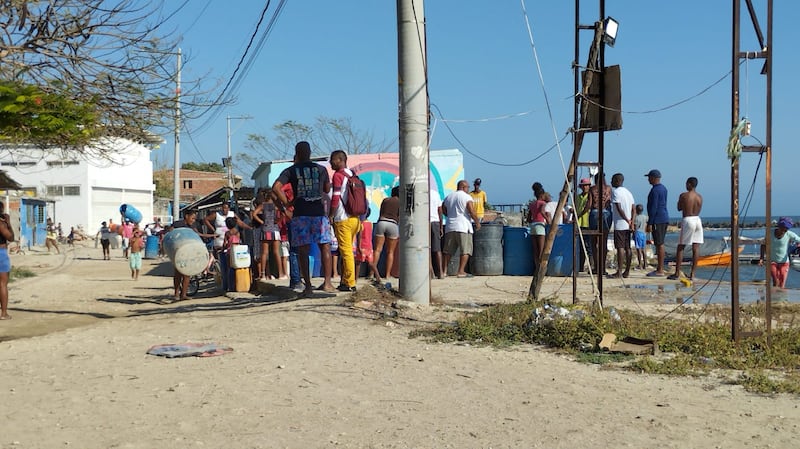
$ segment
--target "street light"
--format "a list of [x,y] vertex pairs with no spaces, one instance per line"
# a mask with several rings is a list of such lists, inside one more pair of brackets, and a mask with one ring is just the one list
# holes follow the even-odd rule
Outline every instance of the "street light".
[[[235,117],[227,116],[227,157],[228,187],[232,189],[234,188],[233,179],[232,154],[231,153],[231,120],[245,120],[253,118],[249,116],[239,116]],[[223,166],[225,163],[223,160]]]

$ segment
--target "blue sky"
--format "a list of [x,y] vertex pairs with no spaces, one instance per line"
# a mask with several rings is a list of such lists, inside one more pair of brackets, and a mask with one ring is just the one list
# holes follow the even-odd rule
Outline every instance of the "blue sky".
[[[431,149],[459,148],[463,153],[466,178],[481,177],[490,203],[522,203],[531,197],[530,185],[537,180],[555,194],[563,184],[562,158],[566,165],[572,153],[571,138],[532,163],[521,165],[550,149],[572,124],[574,1],[524,1],[545,86],[540,81],[520,0],[427,0],[424,5],[427,25],[428,72],[430,101],[442,111],[436,118],[447,120],[452,132],[441,122],[435,124]],[[606,13],[619,21],[620,29],[615,47],[606,49],[606,65],[620,64],[622,72],[623,130],[605,133],[605,169],[608,176],[621,171],[637,202],[645,202],[649,186],[643,173],[658,167],[670,192],[671,216],[679,216],[674,205],[687,177],[696,176],[705,201],[703,216],[729,215],[730,205],[730,166],[725,150],[732,120],[730,76],[696,97],[731,71],[731,0],[677,1],[606,0]],[[270,134],[272,126],[288,119],[309,124],[318,116],[351,118],[355,127],[390,141],[397,138],[397,39],[395,2],[352,0],[289,0],[285,6],[261,52],[237,92],[238,102],[225,108],[211,125],[198,130],[204,120],[187,122],[193,139],[182,135],[182,161],[217,162],[226,155],[226,116],[252,116],[251,120],[232,120],[232,153],[243,152],[247,133]],[[182,38],[181,46],[189,61],[183,66],[183,78],[206,77],[208,85],[227,80],[253,32],[264,1],[238,0],[234,3],[220,0],[195,0],[169,23]],[[773,215],[800,213],[791,203],[797,189],[791,106],[800,100],[793,80],[800,68],[792,49],[800,39],[800,30],[791,22],[800,17],[800,1],[775,1],[773,80]],[[765,78],[759,74],[763,61],[754,59],[741,66],[741,114],[752,121],[752,135],[765,142]],[[741,206],[752,184],[755,193],[746,215],[764,215],[765,161],[757,172],[758,154],[748,153],[741,158]],[[749,17],[743,7],[742,50],[759,50]],[[598,19],[597,2],[583,0],[581,23],[590,24]],[[171,165],[174,140],[170,135],[155,157]],[[595,159],[596,136],[586,136],[581,160]],[[585,65],[592,32],[581,32],[581,65]],[[766,0],[754,0],[764,32],[766,28]],[[640,113],[658,109],[695,97],[678,106],[656,113]],[[461,122],[521,114],[504,120]],[[550,121],[545,94],[554,116]],[[268,17],[279,2],[273,0]],[[745,144],[758,144],[749,137]]]

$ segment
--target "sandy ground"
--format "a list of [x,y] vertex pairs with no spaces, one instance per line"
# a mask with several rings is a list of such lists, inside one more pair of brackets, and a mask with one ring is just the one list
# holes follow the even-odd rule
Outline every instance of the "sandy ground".
[[[475,310],[486,304],[522,300],[531,278],[502,276],[432,281],[436,306],[410,311],[392,319],[344,303],[345,294],[290,301],[283,296],[238,294],[227,297],[203,292],[190,301],[170,305],[171,281],[165,262],[145,261],[145,274],[135,283],[117,249],[112,261],[103,261],[97,248],[79,247],[59,256],[38,252],[12,257],[14,265],[31,267],[39,276],[14,282],[10,288],[12,320],[0,322],[0,448],[305,448],[328,447],[359,448],[788,448],[797,445],[800,400],[792,396],[765,397],[748,393],[717,378],[670,378],[610,370],[582,364],[537,346],[522,346],[503,350],[454,344],[435,344],[407,337],[410,331],[426,323],[452,319],[453,310]],[[675,298],[688,293],[663,280],[652,281],[637,271],[623,286],[617,281],[605,281],[605,303],[622,307],[643,307],[657,314],[675,308]],[[152,344],[217,341],[235,350],[219,357],[166,359],[145,354]],[[549,278],[542,291],[571,301],[571,278]],[[580,297],[591,299],[588,278],[581,278]]]

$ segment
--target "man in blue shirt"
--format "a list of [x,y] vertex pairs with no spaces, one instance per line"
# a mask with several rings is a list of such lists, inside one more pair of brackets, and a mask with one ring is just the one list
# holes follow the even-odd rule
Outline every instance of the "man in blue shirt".
[[646,232],[652,232],[653,241],[656,248],[657,262],[656,270],[647,274],[647,276],[665,276],[664,261],[665,253],[664,244],[669,218],[667,207],[667,188],[661,184],[661,172],[656,169],[652,169],[645,175],[652,186],[647,198],[647,210],[649,218],[647,224]]

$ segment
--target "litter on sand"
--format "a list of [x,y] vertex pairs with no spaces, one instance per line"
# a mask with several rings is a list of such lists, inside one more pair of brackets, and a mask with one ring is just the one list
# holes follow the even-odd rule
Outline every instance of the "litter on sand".
[[171,358],[195,356],[198,357],[208,357],[222,355],[233,351],[232,348],[215,343],[184,343],[182,344],[162,344],[153,346],[147,350],[147,354]]

